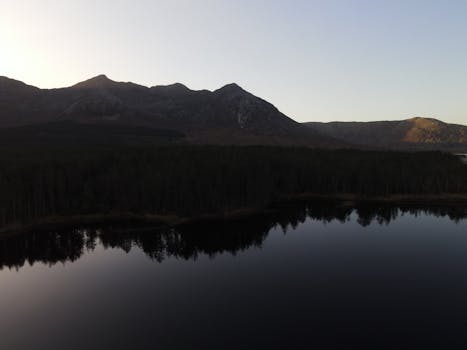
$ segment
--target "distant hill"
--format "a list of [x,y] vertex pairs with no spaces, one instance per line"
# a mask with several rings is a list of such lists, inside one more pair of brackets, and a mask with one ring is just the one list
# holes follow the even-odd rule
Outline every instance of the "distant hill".
[[194,91],[179,83],[167,86],[147,87],[128,82],[116,82],[103,75],[89,79],[67,88],[53,89],[40,89],[6,77],[0,77],[0,129],[31,125],[44,124],[43,129],[48,127],[57,128],[56,123],[71,121],[75,124],[67,124],[68,132],[71,127],[82,124],[105,126],[116,126],[141,127],[175,132],[184,135],[184,142],[204,144],[240,144],[303,145],[315,147],[343,147],[345,143],[323,135],[287,117],[271,104],[251,94],[235,84],[229,84],[213,92],[206,90]]
[[381,148],[415,150],[440,150],[458,152],[467,152],[467,126],[454,124],[450,124],[434,119],[417,117],[411,119],[399,121],[355,122],[338,122],[322,123],[316,122],[304,123],[310,128],[325,135],[336,138],[349,143],[360,146]]

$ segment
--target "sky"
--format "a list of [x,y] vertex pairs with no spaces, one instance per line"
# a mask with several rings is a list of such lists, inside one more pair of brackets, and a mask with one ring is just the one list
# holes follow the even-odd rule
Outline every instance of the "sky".
[[181,82],[193,89],[216,89],[233,82],[272,103],[284,113],[298,121],[348,121],[397,120],[419,116],[436,118],[449,122],[467,124],[467,1],[459,0],[152,0],[0,0],[0,74],[43,88],[66,87],[102,73],[116,81],[131,81],[148,86]]

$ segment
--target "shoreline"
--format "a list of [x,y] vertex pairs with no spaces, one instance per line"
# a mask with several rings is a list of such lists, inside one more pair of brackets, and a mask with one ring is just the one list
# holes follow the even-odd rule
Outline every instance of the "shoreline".
[[284,197],[285,200],[332,200],[341,202],[370,203],[375,203],[404,204],[412,204],[435,205],[441,204],[445,205],[454,204],[467,204],[467,193],[453,194],[449,193],[441,194],[411,195],[404,195],[400,194],[396,195],[378,196],[363,196],[358,194],[346,193],[332,195],[309,193],[300,194]]
[[5,236],[26,233],[33,231],[60,230],[80,226],[85,227],[101,225],[121,224],[148,225],[151,229],[175,227],[205,222],[228,221],[239,220],[263,214],[273,214],[280,210],[281,206],[294,204],[294,202],[331,201],[341,205],[354,206],[361,204],[382,204],[399,206],[404,205],[421,205],[426,206],[449,205],[467,205],[467,194],[398,195],[382,196],[363,196],[355,194],[343,194],[329,195],[310,193],[302,193],[302,194],[286,196],[274,202],[267,206],[259,207],[240,208],[219,213],[211,213],[190,217],[186,217],[174,215],[167,215],[124,213],[98,214],[47,217],[27,223],[17,223],[8,225],[0,229],[0,236]]

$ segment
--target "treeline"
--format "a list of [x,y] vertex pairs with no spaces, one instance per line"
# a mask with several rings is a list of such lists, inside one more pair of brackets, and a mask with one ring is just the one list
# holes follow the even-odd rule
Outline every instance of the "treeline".
[[454,156],[438,152],[410,153],[345,150],[332,151],[301,148],[260,147],[174,146],[163,146],[154,148],[132,148],[108,150],[96,149],[65,151],[6,153],[0,154],[0,226],[18,222],[28,222],[47,217],[95,214],[128,213],[190,216],[248,207],[264,206],[285,196],[304,193],[329,194],[351,193],[366,196],[441,194],[448,193],[467,194],[467,167]]
[[175,229],[139,227],[131,222],[99,227],[76,228],[58,231],[49,230],[29,232],[15,235],[0,236],[0,271],[4,268],[21,268],[27,263],[32,264],[39,262],[43,264],[53,265],[59,262],[63,264],[78,260],[87,252],[92,251],[98,246],[115,249],[121,249],[128,253],[134,248],[139,248],[152,260],[160,262],[172,257],[188,260],[195,260],[200,256],[214,257],[219,254],[227,253],[235,255],[254,246],[261,247],[273,228],[279,228],[285,233],[303,223],[309,218],[323,222],[338,221],[344,223],[351,219],[351,215],[355,213],[357,222],[365,227],[372,223],[387,224],[404,214],[417,215],[432,215],[438,217],[446,217],[456,222],[467,218],[467,206],[433,206],[429,207],[411,206],[397,206],[381,203],[377,205],[365,203],[361,203],[354,206],[339,205],[334,201],[319,201],[314,202],[297,201],[277,204],[272,210],[256,216],[239,220],[219,221],[214,225],[209,222],[200,222],[193,224],[180,226]]

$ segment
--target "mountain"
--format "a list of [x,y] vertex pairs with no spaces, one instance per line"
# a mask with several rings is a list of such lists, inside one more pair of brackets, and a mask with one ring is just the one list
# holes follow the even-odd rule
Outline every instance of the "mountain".
[[[343,147],[345,143],[323,135],[287,117],[271,104],[251,94],[235,84],[229,84],[215,91],[202,90],[198,91],[192,90],[179,83],[166,86],[147,87],[129,82],[116,82],[104,75],[100,75],[67,88],[51,89],[40,89],[6,77],[0,77],[0,129],[47,123],[49,127],[53,124],[68,121],[80,124],[144,127],[153,129],[168,130],[183,134],[185,142],[205,144],[257,144],[300,145],[326,147]],[[65,124],[68,131],[71,124]]]
[[306,126],[316,131],[331,137],[360,146],[382,148],[414,150],[440,150],[458,152],[467,152],[467,126],[454,124],[448,124],[436,119],[416,117],[411,119],[398,121],[356,122],[337,122],[323,123],[315,122],[305,123]]

